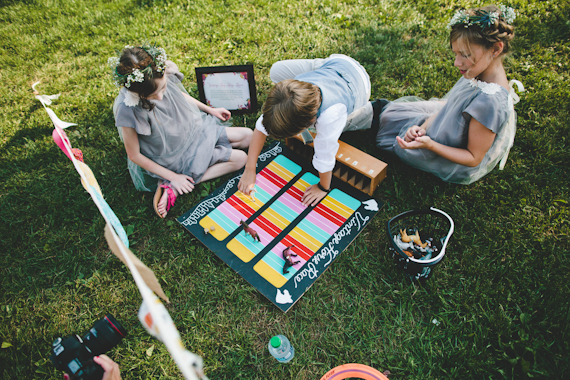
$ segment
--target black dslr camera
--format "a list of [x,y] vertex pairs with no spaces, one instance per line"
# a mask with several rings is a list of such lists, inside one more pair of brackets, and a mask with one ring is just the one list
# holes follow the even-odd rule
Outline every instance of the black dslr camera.
[[104,371],[102,367],[93,361],[93,357],[106,353],[117,345],[126,335],[126,331],[111,314],[107,314],[105,317],[97,321],[94,325],[82,338],[78,335],[74,335],[64,338],[57,338],[53,343],[52,354],[50,358],[56,369],[63,371],[70,375],[71,379],[94,380],[99,380],[103,377]]

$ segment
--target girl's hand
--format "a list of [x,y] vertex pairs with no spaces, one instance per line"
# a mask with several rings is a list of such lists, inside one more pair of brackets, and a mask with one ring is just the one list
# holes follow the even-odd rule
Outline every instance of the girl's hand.
[[417,125],[413,125],[415,126],[410,127],[406,132],[404,140],[407,142],[411,142],[415,140],[417,136],[418,137],[426,135],[425,134],[425,130]]
[[426,149],[430,150],[433,142],[429,136],[420,136],[409,142],[397,136],[396,139],[399,145],[403,149]]
[[210,112],[211,115],[216,117],[223,121],[225,121],[229,120],[231,116],[231,112],[224,108],[212,108],[211,107]]
[[238,190],[247,195],[249,195],[255,186],[256,175],[255,170],[251,171],[250,171],[246,169],[243,173],[241,178],[238,184]]
[[319,189],[318,184],[317,186],[316,184],[311,186],[307,189],[302,197],[301,201],[302,201],[303,205],[308,206],[314,206],[322,199],[326,196],[327,192],[323,191]]
[[181,174],[176,174],[174,178],[170,179],[171,187],[177,192],[177,196],[183,193],[190,193],[194,188],[194,179],[189,176]]

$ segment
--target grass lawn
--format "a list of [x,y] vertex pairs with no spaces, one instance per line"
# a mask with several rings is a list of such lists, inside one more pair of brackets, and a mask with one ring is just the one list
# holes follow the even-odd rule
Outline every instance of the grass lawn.
[[[199,185],[193,193],[180,198],[165,221],[157,218],[152,208],[152,194],[136,192],[126,169],[126,153],[115,128],[111,107],[118,90],[111,83],[106,59],[125,45],[149,41],[163,46],[185,75],[184,85],[197,97],[193,67],[253,63],[255,67],[258,100],[262,103],[270,89],[269,70],[273,62],[284,59],[324,57],[342,52],[359,60],[371,76],[373,97],[396,98],[410,94],[426,98],[443,96],[460,77],[448,45],[446,24],[457,9],[487,4],[479,1],[425,0],[278,0],[115,0],[1,0],[0,7],[0,263],[0,378],[6,379],[61,379],[48,358],[54,338],[87,331],[96,320],[111,312],[130,333],[109,355],[120,364],[125,379],[182,377],[163,345],[147,334],[136,318],[141,298],[128,269],[110,252],[103,235],[104,221],[80,183],[72,165],[52,141],[52,124],[40,103],[33,96],[30,85],[39,79],[41,94],[63,94],[51,107],[62,120],[79,124],[67,130],[73,146],[81,149],[107,200],[127,230],[133,252],[153,270],[173,303],[167,307],[188,349],[202,356],[209,379],[318,379],[334,366],[354,362],[392,372],[391,379],[563,379],[570,370],[570,241],[569,237],[570,97],[570,4],[568,0],[514,0],[507,4],[518,9],[514,52],[506,61],[508,78],[521,80],[527,89],[517,106],[518,132],[506,166],[469,186],[449,184],[380,154],[365,135],[353,134],[342,138],[389,163],[389,175],[374,195],[387,203],[370,225],[287,314],[281,312],[174,221],[225,180],[220,179]],[[402,211],[435,206],[452,215],[457,225],[446,256],[426,285],[413,285],[390,261],[384,223]],[[279,365],[267,352],[267,341],[278,332],[290,337],[297,354],[289,365]],[[234,117],[234,124],[253,128],[257,115]]]

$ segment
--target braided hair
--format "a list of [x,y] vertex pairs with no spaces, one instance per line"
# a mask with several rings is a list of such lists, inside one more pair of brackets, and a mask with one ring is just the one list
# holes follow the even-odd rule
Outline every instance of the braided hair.
[[[156,106],[146,98],[156,91],[158,87],[154,80],[154,79],[163,77],[164,71],[158,71],[158,68],[152,56],[141,47],[126,47],[122,52],[119,59],[119,63],[116,69],[119,74],[123,75],[127,75],[138,69],[144,73],[144,80],[141,82],[131,82],[128,90],[136,93],[140,96],[140,100],[144,109],[151,110]],[[144,70],[148,67],[152,70]]]
[[482,8],[475,8],[464,11],[469,15],[474,16],[478,14],[485,13],[489,14],[495,12],[500,15],[492,24],[483,26],[479,24],[466,25],[459,23],[452,26],[450,34],[450,45],[457,40],[461,40],[481,46],[487,50],[491,49],[496,42],[503,42],[503,49],[501,55],[508,54],[512,48],[512,41],[514,37],[514,26],[509,24],[505,19],[501,13],[501,9],[493,4]]

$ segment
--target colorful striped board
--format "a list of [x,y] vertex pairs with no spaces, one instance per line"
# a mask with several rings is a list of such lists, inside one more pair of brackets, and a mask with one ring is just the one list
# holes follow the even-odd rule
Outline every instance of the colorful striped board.
[[290,160],[283,156],[278,156],[266,167],[256,175],[256,187],[255,200],[251,197],[245,195],[238,191],[220,205],[200,221],[200,225],[204,228],[215,227],[211,233],[216,239],[222,241],[240,226],[240,220],[247,220],[276,194],[293,178],[301,171],[301,167]]
[[[239,192],[237,188],[241,173],[232,178],[178,219],[181,224],[219,257],[282,310],[287,311],[355,238],[361,232],[383,204],[334,177],[331,185],[333,189],[316,207],[306,207],[301,202],[301,198],[306,189],[320,180],[313,171],[310,162],[305,162],[287,148],[276,142],[259,156],[257,171],[255,200]],[[300,262],[284,270],[283,250],[292,245],[293,261]],[[261,242],[244,233],[239,221],[243,221],[258,233]]]
[[[334,189],[284,238],[277,244],[252,268],[277,288],[282,287],[305,264],[346,221],[362,203],[337,189]],[[288,274],[283,273],[284,264],[283,251],[290,246],[296,255],[295,260],[300,263],[288,268]],[[300,203],[300,195],[297,202]]]
[[256,241],[250,236],[247,237],[243,229],[227,244],[227,248],[243,261],[248,262],[252,259],[269,244],[297,217],[307,208],[300,201],[302,194],[309,186],[318,182],[319,178],[310,173],[305,173],[302,177],[291,186],[260,215],[251,222],[249,226],[258,232],[261,242]]

